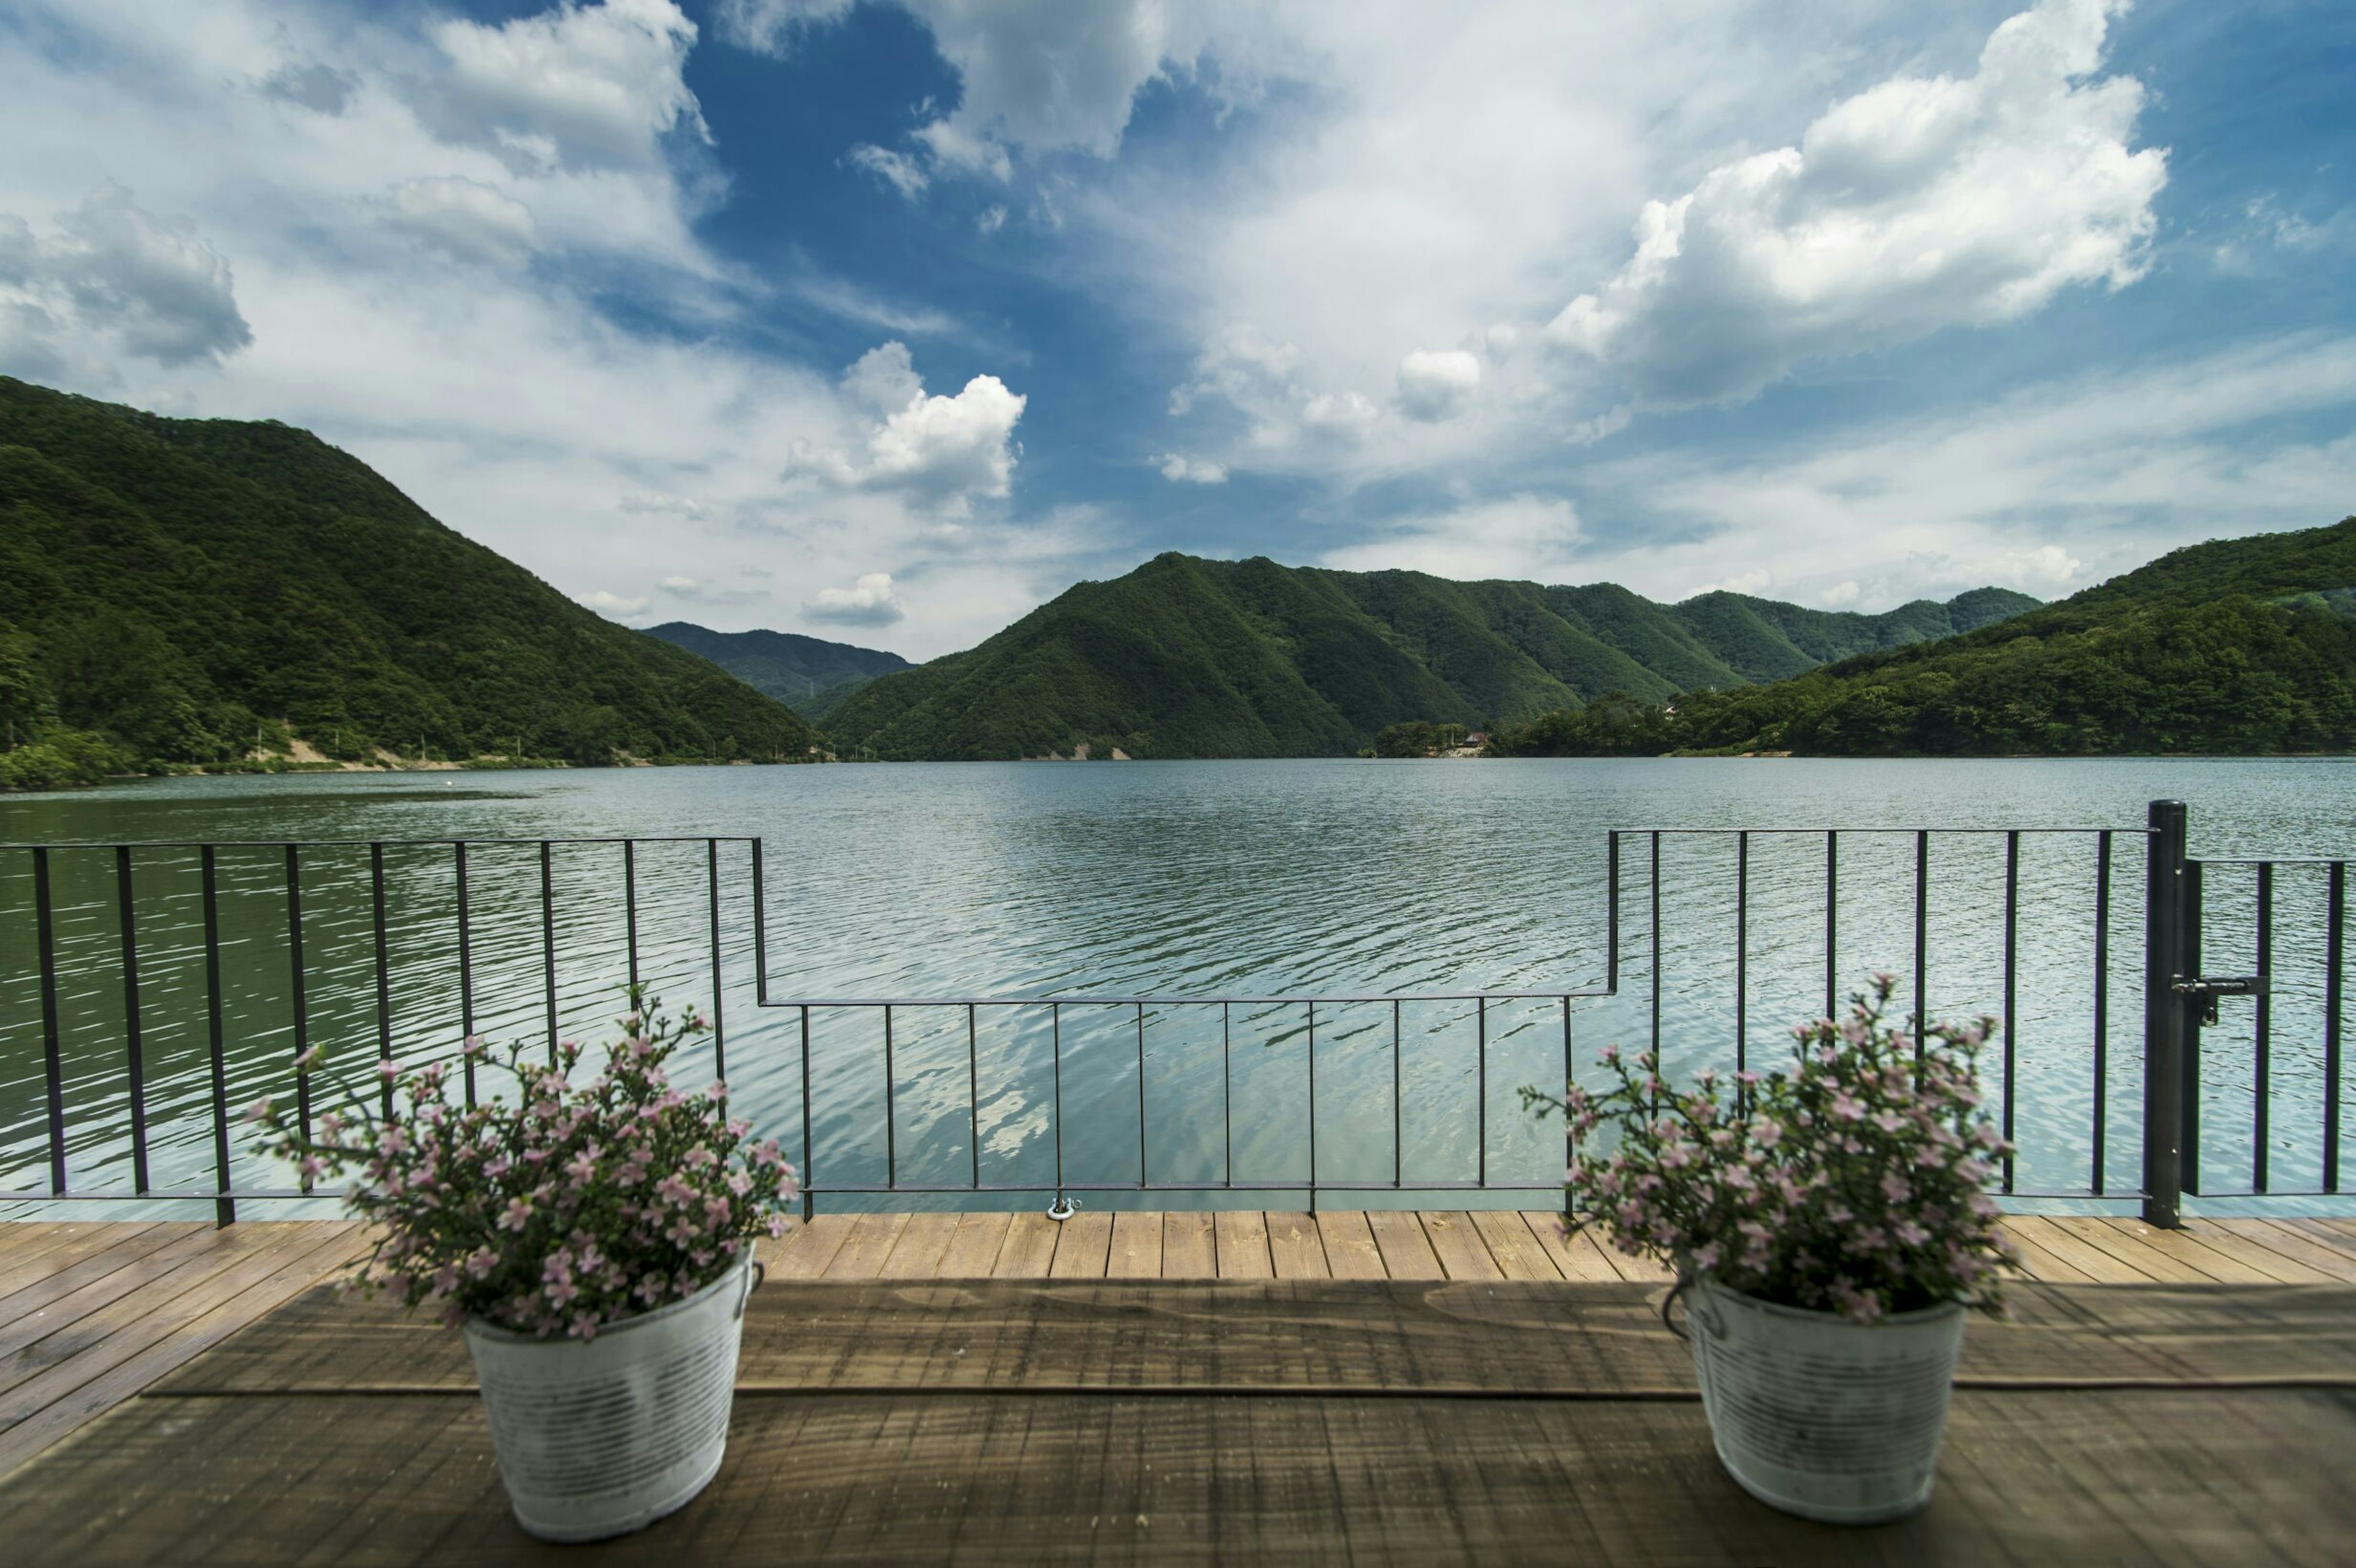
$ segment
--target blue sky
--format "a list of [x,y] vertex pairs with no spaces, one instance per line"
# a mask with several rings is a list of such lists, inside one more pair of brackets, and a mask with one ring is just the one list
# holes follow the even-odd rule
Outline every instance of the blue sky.
[[1161,549],[1558,581],[1618,581],[1665,600],[1719,586],[1864,611],[1995,581],[2053,598],[2193,539],[2326,523],[2356,509],[2355,9],[2338,0],[1764,5],[1097,0],[656,0],[505,4],[0,0],[0,371],[167,411],[301,422],[370,462],[445,520],[617,620],[790,628],[927,656],[973,644],[1077,579],[1118,574]]

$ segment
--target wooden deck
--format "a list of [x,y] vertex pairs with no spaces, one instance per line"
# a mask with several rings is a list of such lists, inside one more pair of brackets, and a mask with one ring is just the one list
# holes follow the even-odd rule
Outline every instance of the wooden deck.
[[[2356,1503],[2356,1220],[2199,1221],[2174,1233],[2107,1219],[2013,1218],[2027,1264],[2011,1320],[1973,1325],[1937,1502],[1914,1522],[1869,1533],[1816,1531],[1751,1503],[1715,1468],[1685,1352],[1651,1318],[1660,1272],[1561,1232],[1549,1213],[1084,1213],[1060,1226],[1036,1214],[828,1215],[764,1250],[771,1273],[749,1313],[732,1455],[711,1495],[673,1522],[577,1557],[823,1556],[877,1562],[1061,1558],[1430,1561],[1469,1557],[1670,1561],[2343,1561]],[[218,1560],[509,1561],[538,1554],[507,1522],[462,1343],[408,1314],[313,1288],[362,1250],[349,1224],[249,1221],[233,1227],[101,1221],[0,1224],[0,1535],[12,1563]]]

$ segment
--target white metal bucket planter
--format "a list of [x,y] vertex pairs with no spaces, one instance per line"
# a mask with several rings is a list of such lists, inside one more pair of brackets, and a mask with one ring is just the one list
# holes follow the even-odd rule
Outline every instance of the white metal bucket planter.
[[1832,1523],[1870,1523],[1897,1519],[1921,1509],[1930,1499],[1965,1312],[1956,1302],[1860,1325],[1829,1312],[1784,1307],[1735,1292],[1705,1278],[1683,1288],[1704,1404],[1720,1461],[1743,1489],[1781,1510]]
[[501,1476],[519,1524],[533,1536],[553,1541],[585,1541],[629,1532],[681,1508],[712,1480],[724,1453],[746,1301],[760,1275],[760,1264],[749,1259],[683,1301],[601,1328],[594,1339],[538,1339],[469,1319],[465,1333],[477,1369]]

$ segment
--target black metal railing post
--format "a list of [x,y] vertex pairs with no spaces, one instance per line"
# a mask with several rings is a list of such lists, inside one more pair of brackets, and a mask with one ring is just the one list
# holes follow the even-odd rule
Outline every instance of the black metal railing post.
[[2189,918],[2185,850],[2187,838],[2186,808],[2180,801],[2153,801],[2147,817],[2146,906],[2143,1220],[2158,1228],[2179,1229],[2183,1179],[2184,1056],[2188,1008],[2173,987],[2181,970]]

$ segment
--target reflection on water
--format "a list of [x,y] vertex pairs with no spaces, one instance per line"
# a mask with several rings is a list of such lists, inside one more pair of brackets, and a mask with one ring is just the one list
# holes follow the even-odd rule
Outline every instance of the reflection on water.
[[[1559,1002],[1425,1001],[1222,1006],[1184,997],[1593,989],[1607,977],[1607,829],[1840,827],[1836,970],[1846,991],[1876,968],[1912,975],[1915,839],[1865,827],[2140,827],[2149,798],[2189,800],[2196,855],[2333,856],[2356,840],[2356,775],[2340,761],[2245,761],[1291,763],[749,768],[159,781],[72,795],[0,799],[0,843],[298,839],[307,1037],[363,1072],[380,1047],[369,840],[385,840],[387,1047],[404,1062],[450,1052],[466,1012],[493,1039],[545,1040],[550,993],[538,846],[478,844],[468,852],[470,985],[461,996],[453,840],[690,836],[670,844],[564,844],[548,860],[557,1029],[600,1035],[636,944],[640,972],[674,1003],[718,1007],[738,1106],[797,1149],[806,1123],[821,1184],[1049,1186],[1073,1184],[1213,1181],[1292,1183],[1327,1183],[1549,1181],[1560,1170],[1560,1134],[1521,1115],[1515,1087],[1559,1080],[1567,1028]],[[1672,835],[1661,839],[1656,965],[1650,838],[1623,839],[1620,994],[1570,1005],[1576,1055],[1650,1035],[1655,1006],[1673,1067],[1772,1061],[1788,1026],[1825,1005],[1824,839],[1760,831],[1750,839],[1745,983],[1737,996],[1735,840]],[[2013,1093],[2023,1190],[2079,1189],[2091,1179],[2097,1089],[2107,1103],[2100,1164],[2113,1189],[2132,1190],[2139,1167],[2142,839],[2130,830],[2115,840],[2107,1048],[2096,1083],[2095,837],[2029,834],[2019,839]],[[148,847],[133,862],[150,1179],[158,1189],[210,1182],[210,1082],[200,870],[193,849]],[[70,1183],[126,1187],[133,1177],[121,916],[112,854],[61,848],[50,857]],[[294,1040],[284,849],[272,842],[218,852],[222,1031],[230,1106],[286,1088]],[[2277,1189],[2316,1185],[2321,1140],[2323,867],[2285,866],[2276,873],[2269,1165]],[[48,1103],[29,854],[0,848],[0,1189],[46,1188]],[[2007,838],[1997,833],[1934,837],[1924,957],[1933,1017],[2002,1010]],[[800,1012],[755,1007],[748,851],[723,843],[717,882],[723,987],[712,996],[709,834],[765,839],[768,988],[772,998],[1157,996],[1151,1007],[934,1006],[880,1009],[812,1009],[807,1108]],[[2232,1003],[2204,1042],[2204,1157],[2212,1187],[2247,1185],[2254,1100],[2249,1007]],[[2253,937],[2254,872],[2220,865],[2208,874],[2208,968],[2245,973]],[[238,1186],[285,1183],[240,1147]],[[632,873],[639,900],[634,934],[622,891]]]

